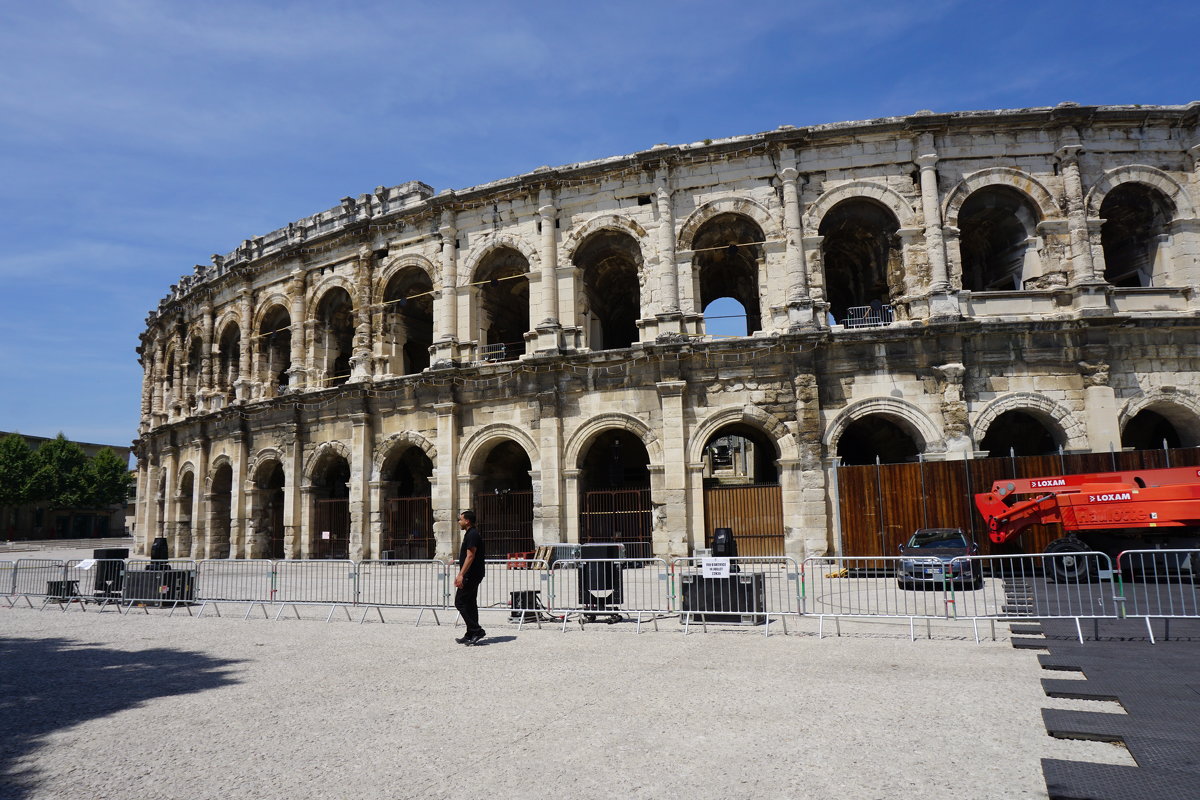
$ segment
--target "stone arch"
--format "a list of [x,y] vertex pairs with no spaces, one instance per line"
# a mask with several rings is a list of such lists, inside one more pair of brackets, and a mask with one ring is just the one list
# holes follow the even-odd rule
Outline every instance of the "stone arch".
[[1024,195],[1038,208],[1043,220],[1061,217],[1062,211],[1047,188],[1029,173],[1009,167],[994,167],[981,170],[968,174],[948,194],[943,203],[943,218],[947,226],[957,227],[959,213],[963,204],[969,196],[980,189],[990,186],[1002,186],[1012,188]]
[[[291,320],[291,303],[284,292],[273,292],[256,304],[254,312],[252,333],[260,332],[263,320],[270,311],[277,307],[282,308],[288,315],[290,321],[294,324],[296,320]],[[244,332],[245,335],[252,332]]]
[[197,478],[195,463],[189,460],[183,463],[179,468],[176,477],[176,486],[177,490],[182,487],[185,477],[191,475],[194,482]]
[[440,279],[440,269],[425,257],[417,254],[404,254],[384,261],[383,268],[379,271],[372,290],[372,303],[377,304],[383,303],[386,290],[388,285],[394,276],[403,270],[414,267],[424,272],[429,278],[432,284],[436,285]]
[[1089,449],[1085,427],[1064,406],[1040,394],[1032,392],[1017,392],[1002,396],[992,401],[977,414],[972,429],[973,445],[978,449],[986,436],[991,425],[1004,413],[1014,411],[1026,413],[1051,427],[1051,432],[1058,434],[1067,449]]
[[628,414],[613,412],[598,415],[590,418],[577,427],[564,448],[564,464],[568,464],[573,469],[581,467],[588,448],[598,435],[609,430],[624,430],[635,436],[641,441],[649,456],[651,465],[662,465],[664,454],[661,442],[652,429],[642,421]]
[[603,230],[609,230],[627,234],[634,238],[643,250],[643,259],[645,249],[644,245],[648,235],[644,228],[634,220],[617,214],[606,214],[593,217],[571,231],[563,243],[560,250],[562,262],[569,263],[573,260],[576,250],[592,235]]
[[1099,216],[1099,211],[1108,193],[1121,184],[1129,182],[1141,183],[1158,190],[1174,205],[1175,214],[1174,219],[1195,219],[1195,210],[1182,185],[1164,171],[1148,165],[1127,165],[1107,171],[1088,192],[1085,201],[1088,217],[1094,218]]
[[529,266],[529,274],[535,273],[540,266],[540,257],[536,248],[522,237],[509,234],[484,235],[483,237],[471,250],[467,257],[460,262],[458,281],[458,285],[471,282],[478,267],[488,255],[497,250],[507,248],[517,251],[525,258]]
[[419,448],[433,464],[437,464],[437,453],[436,446],[425,437],[413,431],[405,431],[389,435],[379,443],[375,450],[373,465],[374,476],[380,475],[387,460],[397,448],[405,445]]
[[350,448],[340,441],[327,441],[319,444],[306,460],[305,464],[302,470],[302,475],[305,485],[312,485],[316,469],[327,455],[332,454],[339,456],[345,460],[348,465],[353,464]]
[[283,459],[281,454],[276,448],[263,448],[254,454],[249,460],[247,468],[247,475],[250,481],[257,481],[258,477],[257,473],[266,464],[274,462],[283,465]]
[[307,299],[305,309],[309,321],[316,321],[316,311],[320,306],[322,301],[329,292],[337,288],[344,289],[349,296],[352,307],[356,306],[357,302],[356,286],[352,280],[344,276],[338,275],[330,275],[319,281],[311,290]]
[[921,452],[939,451],[944,448],[944,435],[922,409],[910,402],[890,397],[878,397],[857,401],[842,409],[826,427],[822,441],[829,453],[835,451],[842,435],[851,424],[872,415],[880,415],[895,423],[908,434],[919,440]]
[[512,440],[524,449],[535,469],[540,469],[540,452],[533,438],[523,429],[507,423],[496,423],[484,426],[470,437],[461,449],[457,474],[462,475],[471,473],[482,458],[487,446],[505,440]]
[[240,315],[236,309],[231,309],[222,313],[215,322],[214,327],[214,342],[219,343],[228,327],[232,325],[238,326],[240,334],[244,336],[246,332],[241,330]]
[[754,221],[762,231],[767,240],[778,239],[782,236],[780,223],[768,209],[756,201],[748,197],[726,197],[710,201],[695,209],[684,222],[678,234],[679,250],[688,250],[692,248],[695,235],[705,222],[723,214],[734,214],[747,217]]
[[210,462],[208,474],[205,477],[205,487],[206,491],[211,492],[212,483],[217,473],[223,466],[227,466],[233,471],[233,463],[231,457],[226,454],[222,453]]
[[708,440],[722,428],[731,424],[742,423],[758,429],[768,435],[779,451],[779,460],[792,461],[799,458],[799,448],[795,438],[786,425],[772,415],[754,405],[745,405],[716,411],[701,421],[693,431],[687,449],[688,463],[695,464],[703,460],[703,449]]
[[1195,443],[1200,443],[1200,398],[1189,392],[1155,387],[1128,401],[1118,414],[1118,430],[1124,433],[1127,425],[1142,411],[1154,411],[1166,418],[1180,434],[1185,434]]
[[823,193],[811,206],[805,215],[805,232],[814,233],[819,229],[822,219],[834,207],[845,200],[860,199],[874,200],[893,212],[902,228],[916,227],[919,223],[914,207],[897,192],[885,184],[874,181],[859,179],[842,184]]

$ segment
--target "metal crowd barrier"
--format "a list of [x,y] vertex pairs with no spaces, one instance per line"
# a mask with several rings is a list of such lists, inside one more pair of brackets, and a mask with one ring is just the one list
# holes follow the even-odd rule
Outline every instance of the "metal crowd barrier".
[[10,609],[13,605],[15,594],[15,575],[16,561],[0,561],[0,593],[9,603]]
[[18,559],[14,568],[13,585],[10,606],[14,605],[17,599],[23,599],[32,608],[32,598],[39,598],[43,599],[42,608],[51,602],[72,600],[75,593],[65,581],[64,572],[65,563],[58,559]]
[[[679,613],[686,634],[693,620],[700,622],[706,630],[709,623],[763,625],[764,635],[769,635],[771,616],[779,617],[787,631],[786,616],[801,614],[798,562],[789,557],[736,557],[727,559],[699,558],[675,558],[671,564],[674,578],[673,607]],[[721,569],[727,560],[728,571]]]
[[644,619],[649,619],[658,630],[657,619],[671,612],[669,579],[670,569],[664,559],[639,557],[616,559],[558,559],[550,570],[549,612],[556,621],[561,620],[563,631],[572,616],[582,625],[589,621],[617,622],[629,616],[635,616],[639,634]]
[[383,607],[420,609],[416,625],[420,624],[424,611],[430,610],[438,623],[437,611],[450,607],[449,593],[451,582],[446,563],[434,560],[368,560],[359,562],[358,604],[365,606],[360,622],[364,622],[369,611],[373,608],[383,622]]
[[200,605],[197,616],[201,616],[210,605],[220,617],[220,603],[249,603],[243,618],[247,618],[256,606],[262,609],[266,617],[266,605],[275,603],[276,589],[275,561],[263,559],[236,560],[219,559],[198,561],[196,584],[196,600]]
[[351,560],[281,560],[274,562],[277,580],[275,602],[280,605],[275,620],[279,619],[285,609],[290,607],[300,619],[298,605],[331,605],[327,622],[339,607],[346,609],[346,616],[350,618],[348,607],[356,604],[358,595],[358,573],[356,563]]
[[137,607],[144,609],[147,615],[149,606],[162,607],[170,606],[173,614],[177,608],[184,607],[191,614],[190,608],[196,599],[195,585],[198,571],[196,562],[190,559],[168,559],[164,560],[128,559],[125,563],[125,569],[120,592],[126,609]]
[[119,610],[122,598],[122,582],[126,562],[122,559],[74,559],[64,562],[58,579],[48,584],[46,604],[53,602],[61,602],[63,612],[76,603],[81,610],[86,610],[86,602],[99,602],[101,610],[110,603]]
[[1117,600],[1121,605],[1121,616],[1127,618],[1143,618],[1152,644],[1156,640],[1150,623],[1152,619],[1164,619],[1165,639],[1170,637],[1170,619],[1200,617],[1200,588],[1197,584],[1197,573],[1200,569],[1200,549],[1172,549],[1168,550],[1131,550],[1120,553],[1118,557],[1119,576],[1119,592]]
[[[535,611],[548,602],[548,582],[547,561],[528,559],[517,563],[502,559],[487,559],[485,563],[485,577],[479,586],[478,605],[481,615],[488,612],[501,611],[507,612],[511,618],[523,624],[527,617],[541,625],[542,615],[515,611],[513,607]],[[452,583],[458,571],[458,564],[446,565],[447,582],[446,608],[453,609],[455,588]]]

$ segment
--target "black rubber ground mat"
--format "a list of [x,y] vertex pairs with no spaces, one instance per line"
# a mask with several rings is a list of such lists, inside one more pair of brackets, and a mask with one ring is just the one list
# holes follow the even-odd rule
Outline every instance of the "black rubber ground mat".
[[1153,621],[1156,643],[1151,643],[1144,620],[1105,620],[1081,625],[1086,640],[1081,644],[1075,622],[1070,619],[1045,619],[1040,622],[1044,638],[1037,640],[1048,652],[1038,657],[1042,666],[1049,670],[1081,672],[1085,679],[1043,678],[1043,686],[1048,696],[1116,701],[1124,712],[1043,709],[1043,719],[1050,736],[1121,743],[1128,749],[1137,767],[1044,759],[1043,770],[1049,796],[1055,800],[1159,800],[1200,798],[1200,620],[1172,620],[1169,635],[1162,620]]

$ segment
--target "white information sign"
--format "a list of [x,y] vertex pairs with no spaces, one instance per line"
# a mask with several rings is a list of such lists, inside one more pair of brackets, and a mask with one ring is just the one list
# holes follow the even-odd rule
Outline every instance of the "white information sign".
[[322,539],[325,540],[330,540],[331,538],[331,532],[329,531],[322,531]]
[[730,574],[730,559],[723,557],[711,557],[702,559],[702,573],[705,578],[728,578]]
[[84,559],[76,564],[75,568],[81,570],[89,570],[93,568],[96,563],[96,559]]

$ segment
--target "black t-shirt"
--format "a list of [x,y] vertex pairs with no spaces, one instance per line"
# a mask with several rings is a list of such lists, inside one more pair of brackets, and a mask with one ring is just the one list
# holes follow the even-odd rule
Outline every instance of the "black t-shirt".
[[467,580],[480,581],[485,577],[485,552],[483,539],[476,527],[472,526],[464,533],[459,555],[459,564],[462,565],[466,561],[469,549],[475,548],[475,555],[469,570],[466,574]]

